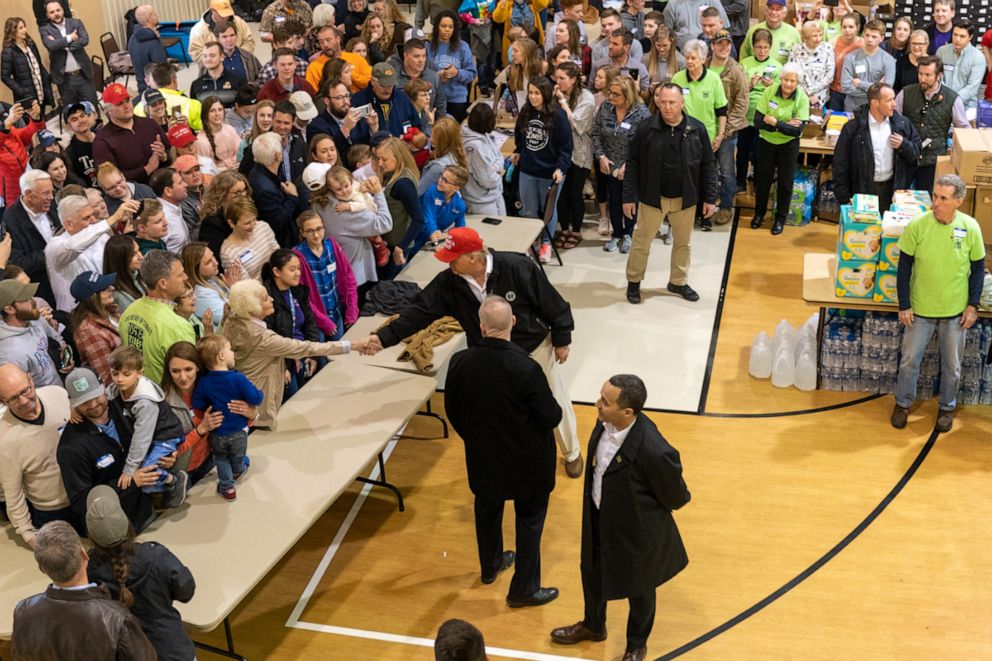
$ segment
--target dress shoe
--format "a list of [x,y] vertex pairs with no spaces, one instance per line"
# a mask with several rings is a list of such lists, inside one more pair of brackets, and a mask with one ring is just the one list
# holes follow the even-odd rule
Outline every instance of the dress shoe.
[[590,641],[599,642],[604,641],[607,637],[606,631],[599,633],[593,631],[586,626],[583,621],[571,625],[554,629],[551,633],[551,637],[552,641],[559,644],[568,645],[575,644],[585,641]]
[[695,302],[699,300],[699,296],[688,284],[679,286],[669,283],[667,286],[668,291],[676,294],[691,302]]
[[764,221],[764,216],[755,215],[752,219],[750,225],[752,229],[759,229],[762,225]]
[[950,410],[940,409],[938,415],[935,427],[935,430],[942,433],[950,431],[953,424],[954,410]]
[[506,601],[507,605],[511,608],[518,608],[532,606],[540,606],[548,603],[559,597],[559,589],[552,587],[541,587],[535,592],[529,595],[521,596],[516,596],[508,595]]
[[891,424],[894,428],[899,429],[905,428],[907,423],[909,410],[908,408],[900,406],[896,404],[892,412],[890,419]]
[[580,454],[573,460],[565,462],[565,467],[566,473],[569,478],[578,478],[582,476],[584,465],[583,457]]
[[498,576],[498,574],[510,568],[514,564],[515,558],[515,552],[511,550],[512,551],[504,551],[501,565],[497,572],[491,576],[482,576],[481,580],[483,584],[492,584]]
[[627,290],[627,294],[626,294],[628,302],[635,304],[639,304],[641,301],[640,286],[640,282],[628,282]]
[[622,661],[643,661],[646,657],[647,647],[642,647],[634,650],[627,650],[622,658]]
[[772,235],[778,235],[782,233],[784,229],[784,222],[779,220],[775,220],[772,227],[771,232]]

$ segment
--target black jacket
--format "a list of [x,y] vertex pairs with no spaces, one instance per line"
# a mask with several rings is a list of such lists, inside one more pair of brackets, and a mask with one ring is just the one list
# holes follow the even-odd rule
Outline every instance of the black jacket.
[[[196,656],[193,644],[183,627],[180,614],[173,606],[174,599],[186,604],[193,597],[196,585],[190,570],[164,546],[154,542],[135,543],[132,555],[128,559],[128,576],[126,585],[133,595],[135,601],[130,611],[140,620],[142,629],[157,652],[159,661],[188,661]],[[114,599],[119,599],[120,589],[116,575],[107,559],[98,553],[92,553],[87,575],[91,581],[105,583]]]
[[121,443],[100,431],[93,423],[85,419],[80,423],[67,425],[62,434],[57,450],[57,458],[64,486],[72,509],[84,519],[86,510],[86,498],[92,487],[103,484],[111,486],[119,492],[122,508],[136,530],[140,532],[153,518],[151,498],[133,483],[127,490],[119,491],[117,484],[125,464],[133,430],[130,423],[111,408],[110,417],[114,422]]
[[[623,185],[623,203],[641,202],[658,207],[661,197],[660,181],[655,164],[665,156],[663,131],[672,131],[671,127],[665,126],[660,116],[656,113],[639,124],[631,138]],[[682,208],[696,206],[700,199],[706,203],[715,204],[718,198],[717,166],[705,125],[684,113],[684,122],[674,130],[681,134],[683,153]]]
[[232,232],[230,225],[226,221],[222,213],[219,213],[203,218],[199,228],[199,233],[198,240],[207,244],[213,252],[215,256],[219,256],[222,244]]
[[12,90],[14,102],[29,98],[38,100],[39,105],[52,107],[54,103],[51,87],[51,78],[48,71],[45,67],[37,47],[32,42],[28,47],[33,53],[40,70],[42,85],[42,98],[38,98],[38,94],[33,82],[27,55],[16,46],[9,46],[3,49],[0,55],[0,80]]
[[[263,282],[269,294],[273,299],[274,313],[264,319],[268,328],[284,338],[293,339],[293,313],[285,299],[285,292],[279,291],[271,278],[264,278]],[[309,291],[307,287],[301,284],[289,289],[303,311],[303,321],[301,330],[306,341],[318,342],[322,341],[322,336],[318,327],[309,302]]]
[[[302,185],[302,173],[309,161],[306,142],[294,131],[291,139],[289,151],[291,181],[295,182],[299,189]],[[238,169],[241,174],[248,176],[255,164],[250,142],[245,149]],[[259,217],[268,222],[268,218],[261,216]]]
[[[592,500],[592,486],[595,469],[593,462],[604,425],[599,421],[592,433],[587,452],[590,464],[585,476],[583,504],[581,559],[580,566],[584,580],[601,581],[602,597],[608,600],[640,595],[671,579],[688,564],[687,555],[671,512],[689,502],[691,496],[683,479],[679,454],[663,437],[653,422],[642,413],[637,417],[623,443],[603,475],[600,506],[598,513]],[[598,516],[601,562],[599,576],[594,571],[592,552],[593,515]]]
[[264,166],[256,164],[248,173],[247,178],[252,191],[259,218],[265,220],[271,227],[277,241],[282,248],[291,248],[299,243],[299,230],[295,220],[307,207],[307,200],[304,194],[305,189],[300,182],[296,182],[298,195],[294,197],[284,192],[281,186],[282,178],[274,174]]
[[[54,309],[56,303],[49,279],[44,253],[46,242],[29,217],[22,200],[18,200],[6,208],[2,218],[7,230],[11,235],[12,243],[10,261],[24,269],[31,281],[39,284],[37,295],[49,302]],[[47,214],[52,222],[53,236],[62,228],[57,212],[57,208],[54,201]]]
[[347,162],[347,154],[350,147],[355,144],[370,144],[371,134],[367,120],[363,118],[357,123],[348,136],[345,136],[338,121],[326,109],[308,124],[306,133],[308,144],[317,134],[328,134],[334,142],[338,152],[340,161],[350,167],[355,165]]
[[[834,192],[840,204],[848,204],[855,193],[870,193],[873,189],[875,165],[869,126],[868,107],[864,106],[855,113],[855,117],[843,127],[834,150],[833,167]],[[909,119],[895,111],[890,120],[891,131],[903,137],[902,145],[894,152],[893,167],[894,173],[893,180],[894,190],[909,188],[914,175],[918,158],[921,152],[921,137]]]
[[445,414],[464,442],[469,486],[474,494],[489,499],[526,499],[550,493],[555,486],[556,452],[553,431],[563,416],[540,366],[528,353],[512,342],[483,337],[473,347],[453,355],[446,378],[445,399]]
[[[524,254],[489,250],[493,259],[493,269],[486,283],[487,293],[500,295],[509,301],[517,320],[511,340],[529,353],[536,349],[550,332],[553,346],[561,347],[570,345],[574,322],[569,305],[552,285],[545,274],[535,262]],[[407,308],[392,323],[376,332],[384,346],[392,346],[444,316],[452,316],[459,322],[466,334],[468,346],[474,346],[482,338],[478,312],[480,303],[466,281],[448,268],[437,275]]]

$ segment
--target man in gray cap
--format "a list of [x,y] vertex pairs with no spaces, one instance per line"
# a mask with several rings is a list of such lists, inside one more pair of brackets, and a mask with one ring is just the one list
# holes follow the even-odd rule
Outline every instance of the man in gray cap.
[[379,120],[379,127],[389,131],[395,137],[402,137],[411,126],[423,131],[419,116],[410,99],[402,89],[396,89],[399,82],[398,70],[389,62],[380,62],[373,67],[370,85],[354,95],[351,104],[354,109],[370,103]]
[[142,630],[138,619],[123,604],[112,600],[107,587],[90,582],[87,572],[89,557],[78,535],[68,523],[61,521],[46,523],[38,532],[34,553],[39,567],[53,582],[45,592],[20,601],[14,609],[11,654],[13,658],[30,659],[58,659],[62,661],[89,661],[95,659],[131,659],[140,661],[157,659],[156,652]]
[[[122,414],[121,410],[110,406],[102,384],[93,372],[85,367],[72,370],[66,380],[70,406],[82,417],[81,422],[68,424],[64,429],[57,451],[57,458],[66,492],[72,508],[82,518],[86,512],[86,499],[92,488],[98,485],[116,485],[123,469],[130,446],[134,422]],[[141,487],[154,484],[158,477],[156,468],[151,466],[135,471],[133,484],[120,492],[121,506],[137,532],[143,529],[155,518],[150,495],[141,491]],[[174,506],[173,499],[185,496],[185,489],[175,489],[164,503],[166,507]],[[176,458],[173,454],[159,462],[163,468],[171,468]]]
[[[60,370],[68,371],[74,366],[71,352],[54,328],[44,320],[34,298],[39,286],[37,283],[24,284],[16,280],[5,280],[0,283],[0,363],[13,363],[29,374],[37,387],[61,384]],[[50,339],[54,341],[61,347],[61,364],[57,365],[48,352]]]

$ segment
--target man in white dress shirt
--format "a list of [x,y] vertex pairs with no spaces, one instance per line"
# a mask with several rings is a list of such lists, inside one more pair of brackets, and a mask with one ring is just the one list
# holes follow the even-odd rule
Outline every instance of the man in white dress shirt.
[[186,244],[190,242],[189,228],[183,217],[181,203],[188,197],[188,187],[184,178],[172,168],[163,168],[156,171],[149,179],[149,186],[162,204],[163,211],[168,225],[168,233],[164,240],[169,250],[178,254]]

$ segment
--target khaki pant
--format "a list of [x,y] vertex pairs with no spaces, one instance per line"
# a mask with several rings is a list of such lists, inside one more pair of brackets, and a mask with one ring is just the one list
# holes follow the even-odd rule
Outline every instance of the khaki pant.
[[691,254],[691,242],[696,206],[682,208],[682,198],[661,198],[660,200],[660,208],[643,203],[639,203],[637,220],[632,239],[632,247],[628,257],[626,272],[628,282],[639,283],[643,280],[646,271],[651,245],[663,221],[667,216],[672,232],[672,251],[669,282],[675,286],[687,285]]
[[580,450],[575,415],[568,393],[562,378],[561,369],[555,358],[550,335],[531,353],[531,357],[542,367],[556,401],[562,409],[562,419],[554,433],[560,452],[566,461],[572,461],[580,455]]

